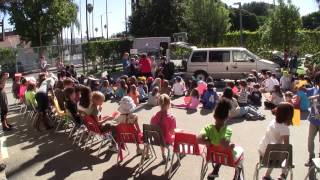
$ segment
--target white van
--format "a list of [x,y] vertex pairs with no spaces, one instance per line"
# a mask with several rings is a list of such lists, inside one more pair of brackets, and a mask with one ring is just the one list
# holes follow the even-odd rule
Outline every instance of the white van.
[[197,48],[193,49],[187,63],[187,75],[192,75],[198,79],[204,79],[210,75],[215,79],[238,79],[245,78],[252,70],[256,70],[257,72],[266,71],[270,71],[278,74],[280,71],[280,66],[277,64],[268,60],[265,60],[260,58],[245,48],[237,47],[227,48]]

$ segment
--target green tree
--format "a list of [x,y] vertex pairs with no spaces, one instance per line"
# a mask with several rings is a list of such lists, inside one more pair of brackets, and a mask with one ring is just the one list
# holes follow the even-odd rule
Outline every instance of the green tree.
[[320,12],[314,12],[310,14],[302,17],[302,20],[303,28],[307,29],[311,29],[312,30],[316,29],[320,27]]
[[136,10],[132,12],[132,16],[129,19],[129,30],[131,34],[137,37],[150,36],[171,36],[172,34],[180,31],[183,25],[183,21],[184,5],[183,0],[155,0],[151,1],[141,1],[138,6]]
[[70,26],[71,23],[76,21],[77,15],[77,6],[69,0],[16,0],[10,2],[8,8],[8,12],[10,15],[10,23],[15,26],[17,34],[20,35],[21,39],[27,42],[31,42],[32,46],[40,46],[49,45],[57,34],[61,32],[64,27]]
[[285,4],[284,0],[278,0],[279,5],[269,14],[267,21],[264,26],[260,29],[263,35],[263,39],[266,43],[274,48],[281,48],[286,49],[291,48],[295,45],[295,41],[297,37],[297,32],[301,25],[301,20],[298,8],[292,4],[290,0],[289,0]]
[[257,16],[268,16],[269,11],[273,6],[273,5],[268,3],[262,2],[257,2],[253,1],[255,2],[245,3],[244,3],[242,7],[243,9],[256,15]]
[[187,9],[185,15],[185,21],[187,25],[187,30],[190,37],[189,39],[194,43],[206,44],[215,45],[220,41],[225,33],[229,30],[230,26],[229,10],[227,9],[221,1],[217,0],[189,0],[187,4]]
[[247,11],[256,15],[259,26],[262,26],[265,22],[267,18],[269,12],[273,7],[273,5],[268,3],[262,2],[257,2],[253,1],[255,2],[245,3],[243,4],[242,8]]
[[[255,31],[259,29],[259,24],[258,19],[256,15],[245,10],[242,10],[243,26],[243,28],[244,30]],[[240,29],[240,10],[238,9],[231,9],[230,12],[231,26],[230,30],[233,31],[239,31]]]

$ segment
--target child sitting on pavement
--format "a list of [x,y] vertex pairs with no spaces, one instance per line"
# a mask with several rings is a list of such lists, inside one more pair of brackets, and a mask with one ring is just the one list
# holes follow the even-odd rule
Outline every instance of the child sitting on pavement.
[[[174,130],[176,127],[176,119],[169,111],[171,106],[171,102],[170,98],[167,94],[163,94],[161,95],[160,96],[159,103],[161,110],[154,115],[151,120],[151,125],[159,126],[161,130],[164,137],[165,143],[168,145],[172,145],[172,144],[174,141]],[[167,159],[165,153],[165,147],[161,147],[162,157],[163,157],[163,161],[166,161]]]
[[[270,122],[264,137],[263,138],[260,142],[259,149],[258,149],[260,157],[261,160],[265,154],[266,149],[269,143],[270,144],[289,144],[289,141],[290,131],[288,126],[292,125],[292,121],[294,110],[294,106],[293,108],[292,104],[285,102],[281,102],[277,107],[275,111],[275,119]],[[271,180],[271,173],[272,169],[268,169],[265,174],[265,175],[262,180]],[[286,179],[287,174],[287,170],[283,169],[279,179],[282,180]]]
[[198,91],[195,87],[191,92],[189,101],[184,104],[176,105],[172,105],[173,107],[180,108],[195,110],[196,110],[200,102],[199,97],[200,99],[200,96]]
[[185,84],[182,79],[181,77],[177,76],[175,79],[175,84],[174,82],[172,89],[174,97],[175,96],[184,96],[185,94],[186,89]]
[[137,91],[138,89],[139,97],[139,102],[140,102],[142,103],[147,101],[148,99],[148,93],[145,88],[144,86],[145,86],[143,81],[139,81],[138,84]]
[[159,104],[159,98],[160,96],[159,89],[157,86],[153,88],[152,92],[149,93],[148,100],[148,105],[153,106],[158,106]]
[[[209,145],[213,145],[227,147],[232,148],[234,152],[234,159],[238,159],[242,153],[243,149],[231,143],[232,129],[225,124],[225,123],[229,116],[229,112],[231,109],[231,105],[229,100],[225,98],[222,98],[220,102],[218,103],[214,113],[215,124],[209,124],[202,129],[198,138],[199,143]],[[208,175],[208,180],[213,180],[217,177],[219,177],[219,170],[221,166],[220,164],[212,164],[213,166],[213,172]]]
[[171,94],[171,90],[172,92],[171,87],[168,80],[164,80],[160,89],[160,94],[167,94],[170,98]]
[[240,89],[239,93],[238,102],[240,107],[243,107],[248,105],[248,97],[250,94],[248,90],[247,89],[247,82],[245,80],[241,80],[239,84],[240,84]]
[[128,94],[132,99],[137,106],[139,105],[139,97],[140,95],[137,89],[136,85],[132,84],[130,87],[129,94]]
[[214,84],[212,83],[208,83],[207,88],[207,89],[204,93],[202,99],[203,108],[206,109],[213,110],[215,107],[219,99],[218,95],[214,88]]
[[260,90],[260,84],[257,83],[253,85],[253,89],[249,97],[250,104],[256,107],[260,107],[262,104],[262,94]]
[[105,99],[107,100],[111,99],[114,95],[113,87],[111,86],[108,80],[104,80],[102,83],[102,85],[100,89],[100,93],[101,92],[105,95]]

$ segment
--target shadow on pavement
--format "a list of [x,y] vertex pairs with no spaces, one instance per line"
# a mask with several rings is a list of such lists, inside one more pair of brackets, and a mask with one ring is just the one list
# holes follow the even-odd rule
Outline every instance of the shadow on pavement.
[[[105,162],[107,161],[104,159],[99,159],[98,157],[90,155],[92,151],[83,151],[77,146],[72,145],[72,140],[68,140],[67,134],[61,133],[56,133],[52,130],[39,132],[35,131],[31,126],[31,122],[25,119],[22,119],[20,116],[11,117],[9,121],[15,123],[15,130],[9,133],[6,133],[7,138],[6,143],[7,147],[13,146],[21,144],[21,152],[28,149],[33,148],[38,148],[35,156],[31,159],[23,163],[15,168],[13,168],[6,172],[8,180],[11,177],[18,177],[20,173],[38,163],[45,161],[47,161],[41,169],[37,172],[36,172],[35,176],[41,176],[50,173],[55,172],[54,176],[49,179],[64,179],[73,173],[78,171],[92,169],[93,165]],[[12,154],[11,153],[11,157],[16,155]],[[25,143],[29,145],[23,146]],[[17,156],[22,156],[21,154]]]

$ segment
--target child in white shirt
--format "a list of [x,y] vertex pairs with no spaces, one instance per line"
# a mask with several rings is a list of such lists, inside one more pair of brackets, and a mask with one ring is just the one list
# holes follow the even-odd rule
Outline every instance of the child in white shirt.
[[[270,122],[264,137],[263,138],[260,142],[258,152],[259,150],[260,159],[262,159],[265,154],[268,144],[289,144],[289,140],[290,132],[289,127],[292,123],[294,108],[292,104],[285,102],[281,102],[277,107],[275,114],[276,118]],[[272,179],[271,177],[271,173],[272,169],[268,169],[265,174],[266,175],[262,178],[267,180]],[[287,174],[287,170],[283,169],[281,175],[279,179],[286,179]]]
[[184,96],[185,94],[186,89],[185,84],[181,77],[177,76],[175,79],[175,83],[173,85],[172,92],[173,90],[173,95],[176,96]]

